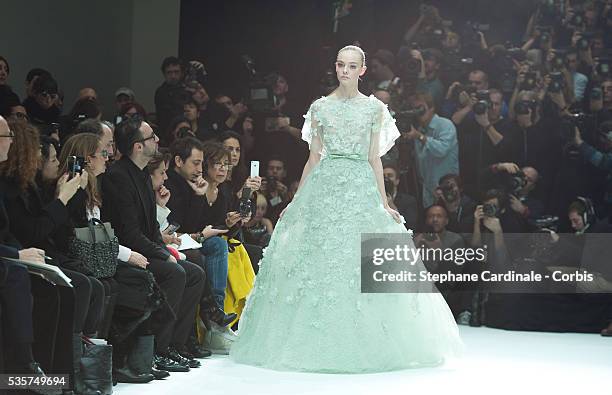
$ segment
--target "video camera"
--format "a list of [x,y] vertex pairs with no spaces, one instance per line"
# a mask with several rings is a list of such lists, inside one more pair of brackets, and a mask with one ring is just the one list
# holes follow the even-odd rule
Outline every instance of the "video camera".
[[248,92],[246,95],[247,106],[251,111],[263,113],[272,113],[275,106],[275,98],[273,92],[273,85],[275,82],[265,78],[262,74],[256,71],[255,64],[252,58],[249,55],[245,54],[241,56],[241,61],[249,73],[250,81],[248,85]]
[[416,130],[419,126],[419,121],[420,117],[424,115],[426,111],[425,107],[419,106],[419,107],[406,110],[395,113],[395,117],[397,128],[401,131],[409,131],[413,126]]

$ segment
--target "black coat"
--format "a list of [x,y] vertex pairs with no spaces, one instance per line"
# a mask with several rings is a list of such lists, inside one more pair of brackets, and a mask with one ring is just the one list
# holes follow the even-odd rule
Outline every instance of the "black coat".
[[162,239],[156,215],[156,203],[150,176],[147,171],[138,168],[129,157],[125,156],[112,165],[101,180],[102,192],[104,199],[102,210],[102,220],[111,222],[113,229],[121,244],[143,255],[149,259],[167,260],[170,254],[166,249]]

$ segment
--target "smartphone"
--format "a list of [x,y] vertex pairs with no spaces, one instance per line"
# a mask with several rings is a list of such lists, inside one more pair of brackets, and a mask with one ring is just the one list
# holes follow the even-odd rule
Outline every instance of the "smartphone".
[[67,162],[67,169],[69,174],[69,178],[72,179],[77,174],[81,174],[84,167],[84,165],[85,161],[83,157],[73,156],[69,156]]
[[170,223],[166,229],[163,231],[168,234],[172,234],[176,232],[180,227],[180,225],[175,223]]
[[260,165],[259,161],[251,161],[250,177],[255,177],[259,176],[259,165]]

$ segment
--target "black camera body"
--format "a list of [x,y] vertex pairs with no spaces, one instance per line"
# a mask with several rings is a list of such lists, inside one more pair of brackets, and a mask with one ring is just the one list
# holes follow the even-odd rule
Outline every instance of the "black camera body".
[[533,227],[538,231],[542,231],[544,229],[549,229],[554,231],[558,230],[559,221],[559,217],[550,215],[548,216],[539,217],[529,221],[529,224]]
[[419,126],[419,121],[420,117],[426,113],[426,109],[420,105],[419,107],[407,110],[402,111],[395,113],[395,118],[398,129],[402,132],[408,132],[413,126],[416,130]]
[[496,217],[498,212],[498,209],[496,205],[488,203],[484,203],[486,204],[483,204],[483,212],[485,216],[490,217]]
[[249,109],[254,112],[265,113],[272,113],[275,105],[275,100],[272,87],[273,83],[256,71],[253,59],[248,55],[242,55],[241,59],[245,67],[249,73],[250,81],[248,85],[248,91],[246,95],[247,99],[246,101]]
[[551,81],[548,90],[551,93],[558,93],[562,91],[565,86],[565,82],[563,74],[560,72],[552,72],[548,75],[550,75]]
[[537,74],[534,72],[526,72],[524,80],[520,87],[520,90],[533,90],[536,88],[537,78]]
[[476,96],[477,102],[473,105],[473,110],[475,114],[480,115],[486,114],[490,106],[490,94],[488,90],[482,90],[476,92]]
[[537,106],[537,101],[533,100],[522,100],[515,103],[514,110],[516,115],[525,115],[529,114],[529,113],[530,108],[533,113],[536,110]]

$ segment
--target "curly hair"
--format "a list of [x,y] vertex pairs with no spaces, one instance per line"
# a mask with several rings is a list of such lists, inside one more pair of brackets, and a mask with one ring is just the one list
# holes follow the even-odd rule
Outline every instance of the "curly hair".
[[[100,137],[92,133],[83,133],[74,135],[67,140],[64,145],[59,156],[59,174],[60,176],[68,172],[68,157],[75,156],[85,158],[86,161],[89,156],[95,156],[100,144]],[[95,206],[101,206],[102,202],[102,198],[98,189],[96,177],[89,173],[87,188],[85,190],[87,194],[87,208],[91,209]]]
[[38,169],[41,152],[39,132],[35,127],[27,123],[19,122],[9,119],[8,122],[9,128],[14,132],[15,136],[8,152],[8,159],[4,162],[0,164],[0,176],[14,179],[18,185],[22,192],[26,192],[29,186],[35,185],[35,179]]

